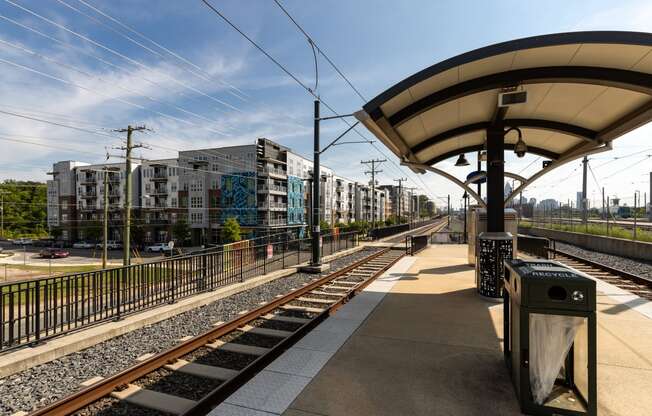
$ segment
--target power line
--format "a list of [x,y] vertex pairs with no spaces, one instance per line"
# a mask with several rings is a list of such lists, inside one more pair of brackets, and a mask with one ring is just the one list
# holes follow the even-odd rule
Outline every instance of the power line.
[[[176,53],[131,27],[125,24],[94,6],[87,1],[81,0],[76,0],[106,18],[117,24],[130,32],[149,42],[167,53],[177,59],[207,75],[210,78],[214,77],[212,75],[197,65],[187,59]],[[218,78],[218,82],[222,83],[243,96],[248,96],[243,91],[231,84]],[[243,101],[247,101],[246,98],[232,92],[230,93]],[[158,54],[147,47],[146,49],[153,53]],[[139,43],[136,43],[140,46],[146,48]],[[128,37],[122,33],[121,36]],[[208,81],[211,79],[202,78]],[[194,73],[193,71],[186,70],[189,72]],[[159,53],[158,56],[163,57]]]
[[115,136],[83,128],[68,125],[43,119],[22,114],[8,111],[0,110],[0,114],[8,115],[40,122],[52,125],[71,129],[92,134],[113,139],[122,139],[119,137]]
[[158,71],[153,68],[127,56],[105,45],[79,33],[63,25],[53,21],[39,14],[28,8],[16,3],[11,0],[4,0],[8,3],[17,8],[18,8],[31,15],[73,35],[91,44],[125,60],[139,67],[159,74],[166,78],[173,83],[201,95],[235,111],[241,112],[242,110],[224,101],[182,82],[167,74]]
[[[128,100],[112,96],[90,88],[86,87],[75,82],[70,81],[12,61],[0,58],[0,62],[13,66],[68,85],[87,91],[105,98],[119,102],[136,108],[141,110],[148,111],[170,120],[192,125],[198,125],[187,120],[151,109]],[[92,78],[96,78],[106,83],[102,78],[94,76],[84,71],[79,70],[69,65],[61,63],[29,50],[21,47],[22,50],[35,55],[72,69],[77,72],[81,73]],[[199,126],[217,134],[226,135],[223,132],[199,125]],[[4,43],[16,47],[17,46],[0,39],[0,43]],[[145,97],[153,101],[157,100],[146,96]],[[131,90],[127,91],[131,93],[135,92]],[[187,111],[182,109],[186,113]]]

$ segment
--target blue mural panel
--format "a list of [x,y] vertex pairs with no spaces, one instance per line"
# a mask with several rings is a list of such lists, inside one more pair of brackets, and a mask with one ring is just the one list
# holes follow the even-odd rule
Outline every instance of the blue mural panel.
[[255,226],[257,222],[256,189],[256,176],[255,172],[239,172],[237,173],[221,175],[220,214],[220,220],[223,224],[228,218],[232,217],[236,218],[239,224],[243,226]]
[[287,198],[288,202],[287,215],[287,221],[288,225],[293,225],[302,224],[305,222],[304,191],[304,184],[302,179],[294,176],[288,176],[288,194]]

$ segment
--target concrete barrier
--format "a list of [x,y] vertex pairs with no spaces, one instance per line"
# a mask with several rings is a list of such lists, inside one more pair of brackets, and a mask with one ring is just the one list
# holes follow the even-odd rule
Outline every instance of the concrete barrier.
[[526,227],[519,227],[519,233],[527,234],[551,239],[575,245],[586,249],[604,253],[616,255],[632,259],[652,262],[652,243],[636,241],[625,239],[601,236],[574,232],[561,231],[535,227],[530,228]]

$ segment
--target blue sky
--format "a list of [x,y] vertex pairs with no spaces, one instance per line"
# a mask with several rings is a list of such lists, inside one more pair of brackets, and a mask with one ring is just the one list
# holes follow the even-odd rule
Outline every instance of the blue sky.
[[[155,131],[138,137],[153,148],[142,152],[144,158],[174,157],[174,150],[250,143],[257,137],[269,137],[307,156],[312,148],[312,98],[198,0],[0,0],[0,111],[13,112],[98,132],[92,133],[49,125],[0,113],[0,179],[15,178],[45,180],[52,161],[72,159],[100,163],[107,148],[121,143],[110,129],[145,123]],[[495,1],[286,1],[282,3],[345,73],[368,100],[408,75],[436,62],[477,47],[526,36],[565,31],[604,29],[652,31],[652,3],[640,1]],[[313,56],[306,41],[272,0],[214,0],[213,4],[308,85],[314,86]],[[598,155],[592,161],[596,178],[589,179],[589,199],[599,200],[598,184],[631,204],[634,190],[649,190],[647,172],[652,170],[651,126],[646,126],[617,141],[613,153]],[[573,163],[542,178],[527,193],[527,197],[571,199],[581,184],[581,170]],[[318,93],[341,113],[357,111],[363,102],[321,58]],[[323,162],[345,176],[365,180],[360,160],[382,156],[372,146],[364,144],[337,147],[323,156]],[[428,174],[420,177],[389,162],[384,164],[380,181],[387,183],[401,176],[410,176],[409,186],[427,188],[427,195],[440,197],[450,194],[457,205],[461,191],[446,181]],[[87,7],[93,6],[179,56],[174,56]],[[339,120],[323,124],[322,135],[324,142],[338,135],[345,127]],[[527,167],[534,158],[514,159],[508,156],[508,168],[517,172]],[[460,176],[466,173],[445,162],[443,166]],[[522,171],[531,174],[537,163]],[[613,160],[639,151],[635,156]]]

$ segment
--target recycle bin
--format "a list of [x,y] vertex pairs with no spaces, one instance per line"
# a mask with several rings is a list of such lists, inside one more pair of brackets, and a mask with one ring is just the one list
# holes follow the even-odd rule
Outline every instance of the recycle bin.
[[554,261],[548,260],[525,261],[516,259],[505,261],[504,289],[504,355],[522,412],[531,415],[597,415],[596,361],[596,302],[595,281]]
[[513,237],[511,233],[507,232],[484,232],[479,235],[478,240],[476,268],[476,287],[480,295],[489,300],[493,300],[498,302],[502,302],[504,260],[513,258]]

